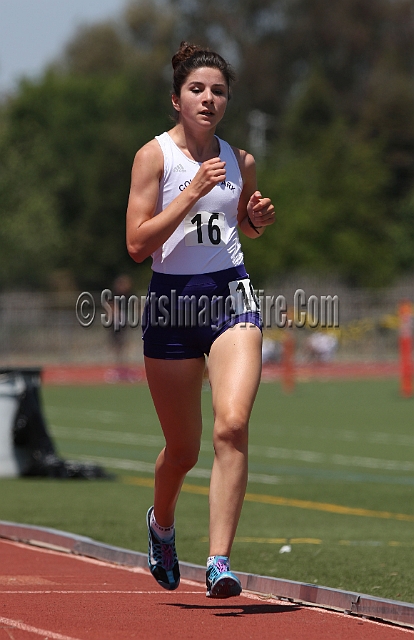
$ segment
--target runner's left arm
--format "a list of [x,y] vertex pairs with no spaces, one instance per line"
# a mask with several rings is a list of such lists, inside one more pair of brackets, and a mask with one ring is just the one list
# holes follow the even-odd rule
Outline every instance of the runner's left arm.
[[248,238],[256,238],[262,235],[266,227],[274,223],[275,219],[275,209],[270,199],[262,196],[261,192],[257,188],[256,168],[254,157],[250,154],[241,150],[235,150],[239,164],[243,182],[243,187],[239,202],[238,211],[238,223],[241,230]]

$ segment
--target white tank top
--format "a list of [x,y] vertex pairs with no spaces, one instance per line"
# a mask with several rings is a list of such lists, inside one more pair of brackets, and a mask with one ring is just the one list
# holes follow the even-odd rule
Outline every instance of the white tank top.
[[[243,264],[243,257],[237,229],[237,210],[243,183],[238,163],[233,151],[228,143],[218,138],[220,148],[220,159],[226,163],[226,181],[217,185],[205,196],[199,199],[191,211],[164,244],[152,254],[152,269],[157,272],[168,274],[198,274],[214,272]],[[164,210],[190,183],[202,164],[188,158],[173,141],[169,134],[166,132],[156,138],[163,152],[164,158],[164,173],[160,185],[159,196],[155,216]]]

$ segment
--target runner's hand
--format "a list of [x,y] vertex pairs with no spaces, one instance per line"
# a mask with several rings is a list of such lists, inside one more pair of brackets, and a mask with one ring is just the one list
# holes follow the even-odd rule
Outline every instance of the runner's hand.
[[274,206],[269,198],[264,198],[260,191],[255,191],[250,198],[247,207],[247,211],[251,221],[256,227],[268,226],[274,223],[275,219],[275,211]]
[[204,162],[200,167],[189,188],[195,189],[199,198],[200,198],[207,194],[218,184],[226,180],[225,164],[219,157],[215,157]]

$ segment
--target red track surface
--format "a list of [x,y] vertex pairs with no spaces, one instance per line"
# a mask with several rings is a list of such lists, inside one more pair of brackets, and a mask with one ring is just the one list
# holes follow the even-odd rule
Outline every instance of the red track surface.
[[[143,366],[133,366],[125,368],[119,373],[114,366],[108,365],[48,365],[43,368],[42,381],[46,384],[88,384],[111,383],[126,381],[133,382],[144,382],[146,378]],[[400,366],[398,362],[363,362],[359,363],[335,363],[299,365],[295,369],[295,375],[298,380],[317,379],[325,380],[330,379],[381,378],[395,378],[399,376]],[[266,381],[279,380],[283,374],[282,367],[278,365],[263,365],[262,380]]]
[[245,593],[241,597],[224,600],[206,600],[204,585],[184,579],[176,592],[166,592],[160,588],[145,569],[118,566],[87,558],[39,548],[5,540],[0,540],[0,640],[121,640],[140,639],[159,640],[167,638],[186,640],[222,639],[333,640],[402,640],[414,637],[414,630],[393,626],[313,607],[307,607]]

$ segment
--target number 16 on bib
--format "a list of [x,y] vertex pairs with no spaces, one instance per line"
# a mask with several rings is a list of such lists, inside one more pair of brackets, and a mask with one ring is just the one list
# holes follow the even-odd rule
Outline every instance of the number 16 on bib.
[[217,212],[197,211],[199,212],[189,212],[184,220],[185,245],[190,246],[205,246],[209,247],[223,244],[224,239],[223,235],[227,232],[226,226],[225,213]]

